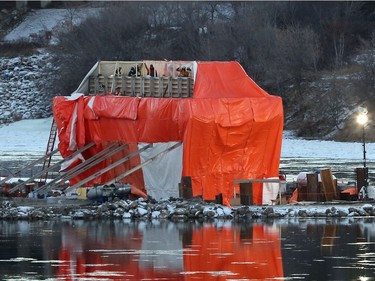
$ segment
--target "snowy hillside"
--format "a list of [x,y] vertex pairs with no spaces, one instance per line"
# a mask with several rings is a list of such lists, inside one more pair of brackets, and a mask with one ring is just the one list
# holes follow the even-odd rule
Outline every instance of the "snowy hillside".
[[52,99],[50,93],[40,91],[41,85],[49,78],[42,75],[44,71],[50,72],[54,72],[54,67],[50,61],[48,53],[42,52],[28,57],[1,58],[0,63],[0,124],[8,123],[24,119],[44,118],[51,116],[51,109]]
[[94,16],[98,13],[99,9],[95,8],[79,8],[77,9],[47,9],[35,10],[30,13],[27,17],[4,38],[5,41],[14,41],[22,39],[28,40],[33,35],[41,35],[47,31],[52,31],[52,38],[54,37],[54,33],[58,32],[63,29],[68,27],[70,24],[75,25],[79,24],[81,21],[89,16]]
[[[45,84],[49,77],[44,73],[49,73],[53,74],[56,70],[48,53],[43,49],[39,49],[33,56],[7,57],[0,57],[0,125],[5,124],[24,119],[28,119],[45,118],[51,116],[52,96],[57,93],[47,93],[41,90],[43,84]],[[43,36],[45,31],[52,31],[52,38],[51,42],[56,42],[55,34],[71,24],[78,24],[85,18],[96,14],[99,10],[96,8],[87,8],[83,9],[45,9],[32,11],[26,18],[7,35],[5,36],[4,41],[30,40],[33,35]]]

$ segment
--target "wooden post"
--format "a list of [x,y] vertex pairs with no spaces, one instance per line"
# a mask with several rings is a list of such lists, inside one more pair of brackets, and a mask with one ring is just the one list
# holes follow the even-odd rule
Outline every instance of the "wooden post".
[[187,80],[187,97],[192,97],[192,91],[193,93],[191,85],[193,84],[192,81],[191,77],[190,79],[189,77]]
[[312,174],[307,174],[307,193],[306,200],[308,201],[312,201],[317,202],[319,201],[318,180],[318,175],[314,173]]
[[153,97],[154,97],[154,89],[155,91],[154,86],[154,77],[152,77],[149,79],[150,85],[149,84],[150,92],[150,96]]
[[242,205],[253,205],[253,196],[252,183],[250,182],[246,183],[240,183],[240,201]]
[[191,178],[190,176],[183,176],[181,180],[182,190],[182,197],[185,199],[189,199],[193,197],[192,189],[192,185]]
[[215,200],[216,204],[223,204],[223,197],[221,192],[220,194],[219,194],[215,196]]
[[356,173],[356,179],[357,185],[356,183],[358,194],[360,190],[364,185],[365,187],[366,173],[368,173],[368,169],[367,167],[365,168],[357,168],[355,169]]
[[135,78],[133,77],[131,77],[131,96],[134,97],[136,96],[135,89]]

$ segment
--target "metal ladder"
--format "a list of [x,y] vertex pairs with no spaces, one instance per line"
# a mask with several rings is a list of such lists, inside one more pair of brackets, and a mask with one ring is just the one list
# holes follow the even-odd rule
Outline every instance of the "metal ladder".
[[[42,171],[50,167],[52,156],[51,152],[53,151],[55,145],[57,133],[57,127],[56,123],[54,119],[52,119],[52,121],[49,138],[48,141],[46,151],[46,157],[45,157],[42,169]],[[41,174],[39,181],[40,182],[44,182],[47,180],[48,174],[48,169],[46,172]]]

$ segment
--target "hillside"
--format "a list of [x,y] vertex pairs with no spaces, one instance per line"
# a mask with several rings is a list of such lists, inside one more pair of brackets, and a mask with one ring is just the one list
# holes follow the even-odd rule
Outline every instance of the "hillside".
[[[361,137],[361,129],[354,120],[358,106],[368,107],[370,114],[373,110],[374,80],[375,67],[373,51],[374,47],[373,41],[354,33],[359,39],[356,45],[350,41],[345,41],[346,56],[336,54],[329,60],[331,49],[321,43],[320,49],[314,49],[308,44],[316,42],[318,33],[302,26],[298,29],[281,24],[280,28],[274,25],[260,27],[258,31],[254,30],[253,41],[241,37],[243,29],[240,24],[250,24],[241,21],[249,13],[264,12],[266,17],[271,4],[235,3],[213,4],[181,4],[181,10],[167,10],[175,6],[170,3],[118,3],[115,11],[108,9],[100,16],[97,9],[85,8],[30,10],[28,14],[17,15],[19,20],[13,28],[9,28],[4,40],[0,45],[2,57],[0,64],[0,125],[19,120],[51,116],[51,100],[54,95],[66,95],[72,92],[89,69],[98,59],[113,60],[161,59],[170,58],[205,60],[237,60],[257,83],[271,94],[281,96],[284,102],[285,128],[295,131],[298,136],[315,139],[331,139],[343,141],[358,141]],[[195,18],[194,26],[177,26],[189,18],[174,22],[173,12],[185,17],[196,13],[200,15],[205,9],[211,11],[211,18]],[[285,9],[284,3],[272,6],[281,19]],[[367,127],[367,136],[369,140],[375,140],[371,123]],[[197,27],[199,22],[204,20],[206,25],[210,24],[211,32]],[[222,37],[220,29],[224,30],[226,25],[230,26],[232,34]],[[264,36],[268,32],[278,42],[267,42]],[[170,11],[170,18],[163,21],[157,16],[165,15],[165,11]],[[303,12],[304,3],[291,3]],[[235,14],[239,19],[236,23],[228,18]],[[148,17],[146,12],[151,8],[155,17]],[[334,9],[346,6],[336,2]],[[359,11],[368,4],[352,8]],[[51,31],[50,38],[46,39],[46,31]],[[365,32],[360,27],[352,32]],[[23,38],[22,43],[11,43]],[[126,23],[119,25],[126,18]],[[223,40],[230,40],[231,45]],[[261,42],[258,47],[254,42]],[[330,64],[334,58],[335,65]],[[309,3],[305,5],[320,5]]]
[[[4,34],[0,47],[2,56],[0,62],[0,124],[8,124],[17,120],[44,118],[52,115],[52,97],[60,93],[46,91],[47,88],[53,91],[52,78],[57,72],[58,68],[54,62],[48,50],[48,44],[56,44],[56,35],[61,30],[63,25],[67,23],[68,19],[74,16],[72,24],[78,24],[85,18],[96,13],[97,8],[87,8],[83,9],[76,8],[72,9],[47,9],[23,11],[17,10],[9,10],[3,9],[0,13],[1,24],[2,30],[8,30]],[[44,40],[46,32],[51,32],[52,37],[49,42]]]
[[48,83],[48,78],[44,73],[54,72],[54,67],[50,60],[49,54],[40,49],[39,52],[31,56],[8,58],[1,58],[0,63],[0,91],[1,95],[0,104],[0,124],[4,124],[24,119],[32,119],[43,118],[51,116],[52,100],[49,94],[40,90],[43,83]]

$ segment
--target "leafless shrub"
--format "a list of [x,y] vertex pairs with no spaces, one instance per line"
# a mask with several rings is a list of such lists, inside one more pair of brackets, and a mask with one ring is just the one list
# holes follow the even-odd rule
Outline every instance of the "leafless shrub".
[[31,42],[24,40],[19,40],[21,41],[9,42],[4,42],[0,43],[0,52],[2,56],[7,57],[22,56],[29,56],[35,53],[35,50],[40,47],[41,47],[41,44],[37,42]]

